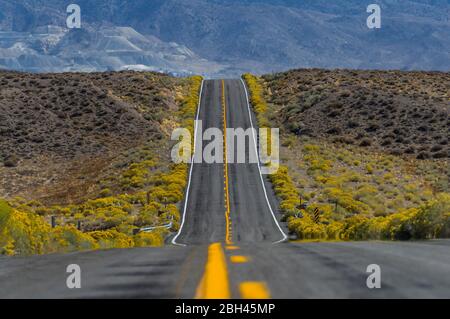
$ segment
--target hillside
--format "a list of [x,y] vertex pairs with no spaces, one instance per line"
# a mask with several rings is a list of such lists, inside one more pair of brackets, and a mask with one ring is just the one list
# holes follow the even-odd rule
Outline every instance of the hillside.
[[357,71],[339,70],[335,71],[317,70],[299,70],[264,77],[271,92],[270,102],[281,107],[277,111],[280,122],[291,132],[298,135],[307,135],[364,147],[396,155],[408,155],[421,159],[450,157],[450,147],[448,139],[450,123],[449,118],[449,96],[450,78],[449,73]]
[[77,2],[82,8],[83,28],[77,32],[65,30],[66,4],[63,0],[0,0],[0,68],[34,71],[119,70],[129,67],[169,71],[179,74],[198,73],[215,76],[239,76],[242,72],[267,73],[302,67],[376,69],[425,70],[449,71],[450,51],[448,9],[448,2],[444,0],[430,0],[378,1],[382,9],[382,28],[378,30],[369,30],[366,25],[368,1],[357,0],[333,2],[322,0],[295,1],[287,0],[131,0],[103,0],[97,1],[81,0]]
[[91,192],[98,192],[94,185],[98,180],[123,153],[143,145],[149,141],[161,139],[163,135],[161,128],[166,112],[177,108],[175,101],[175,86],[182,82],[166,76],[149,73],[145,74],[129,72],[112,73],[74,74],[28,74],[4,72],[0,74],[0,98],[2,102],[0,106],[0,162],[4,162],[0,170],[2,177],[0,185],[0,196],[7,197],[21,196],[39,199],[43,196],[48,200],[68,203],[86,196],[86,188]]
[[[21,255],[105,248],[120,248],[162,245],[167,232],[179,229],[179,203],[182,199],[186,182],[187,164],[172,164],[169,157],[172,144],[170,137],[173,129],[178,126],[192,127],[201,83],[201,77],[176,78],[156,73],[127,71],[103,73],[34,74],[5,72],[0,72],[0,116],[2,120],[0,124],[0,254]],[[138,232],[144,226],[157,228],[152,233]]]
[[448,73],[331,70],[296,70],[257,78],[250,75],[244,76],[250,88],[260,124],[281,128],[281,168],[270,178],[280,201],[280,206],[292,234],[300,239],[313,240],[419,239],[445,237],[450,235],[449,147],[448,143],[449,129],[448,113],[450,109],[448,90],[450,77]]

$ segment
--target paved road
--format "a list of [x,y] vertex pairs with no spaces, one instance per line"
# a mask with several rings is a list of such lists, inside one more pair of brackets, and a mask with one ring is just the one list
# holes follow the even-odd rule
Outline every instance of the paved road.
[[[251,135],[246,140],[245,156],[247,160],[245,163],[237,163],[237,152],[233,152],[234,160],[229,157],[228,172],[225,172],[222,157],[220,163],[209,164],[204,162],[194,164],[187,205],[185,220],[182,230],[175,242],[182,244],[202,244],[223,241],[227,234],[226,211],[226,204],[225,176],[228,175],[229,183],[229,225],[230,241],[235,242],[273,242],[285,239],[275,222],[266,198],[265,190],[272,206],[276,207],[276,199],[270,186],[263,188],[261,177],[257,163],[249,163],[250,152],[255,153],[254,141]],[[203,129],[217,128],[224,132],[224,118],[227,124],[225,128],[241,128],[245,130],[252,127],[253,119],[251,123],[244,87],[240,80],[211,80],[204,83],[203,94],[199,111],[199,118],[202,122]],[[202,150],[212,141],[204,140]],[[228,139],[227,144],[232,146],[232,141]],[[223,91],[225,91],[225,100],[223,100]],[[235,145],[239,142],[234,137]]]
[[[274,243],[284,238],[285,227],[279,223],[276,199],[267,180],[262,183],[257,164],[198,164],[193,165],[183,228],[175,240],[176,245],[169,245],[163,248],[151,248],[84,252],[62,255],[37,256],[25,258],[0,258],[0,298],[182,298],[205,297],[340,298],[450,298],[450,241],[406,242],[314,243]],[[204,128],[214,127],[221,128],[251,127],[250,118],[243,84],[237,80],[216,81],[205,81],[199,115]],[[82,289],[69,290],[66,286],[66,267],[70,264],[79,264],[82,270]],[[381,268],[381,289],[367,289],[367,266],[371,264],[378,264]],[[250,138],[247,157],[254,147]],[[225,143],[232,143],[228,138]]]

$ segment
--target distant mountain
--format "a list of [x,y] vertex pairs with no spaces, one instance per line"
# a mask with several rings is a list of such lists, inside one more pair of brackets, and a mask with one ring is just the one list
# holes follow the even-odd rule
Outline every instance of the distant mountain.
[[[300,67],[426,70],[450,70],[450,37],[449,0],[347,0],[343,1],[309,0],[300,1],[288,0],[83,0],[74,1],[82,8],[82,30],[68,32],[65,28],[66,7],[71,1],[55,0],[0,0],[0,62],[4,68],[33,70],[76,69],[88,70],[117,69],[130,67],[186,72],[198,72],[213,75],[234,75],[247,71],[262,73]],[[374,2],[380,4],[382,11],[382,29],[371,30],[366,27],[367,5]],[[63,28],[55,34],[37,34],[36,30],[46,26]]]
[[0,68],[38,72],[89,71],[126,70],[139,70],[156,71],[181,75],[186,75],[194,73],[203,73],[209,70],[220,71],[220,65],[202,59],[186,47],[175,43],[166,43],[153,36],[145,36],[128,27],[104,27],[99,30],[88,28],[67,30],[58,26],[50,25],[37,27],[31,32],[0,32]]

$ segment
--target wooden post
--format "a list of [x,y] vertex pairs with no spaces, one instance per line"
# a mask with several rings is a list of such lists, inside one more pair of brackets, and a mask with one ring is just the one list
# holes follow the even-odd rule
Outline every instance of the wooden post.
[[56,227],[56,216],[51,216],[51,227],[54,228]]

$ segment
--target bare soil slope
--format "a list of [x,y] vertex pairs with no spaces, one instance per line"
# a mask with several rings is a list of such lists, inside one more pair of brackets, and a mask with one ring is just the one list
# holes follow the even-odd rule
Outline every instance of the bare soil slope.
[[77,198],[77,192],[89,192],[89,187],[118,156],[121,152],[140,145],[146,141],[162,139],[161,125],[163,120],[162,114],[175,108],[175,87],[178,80],[161,74],[128,72],[80,74],[75,73],[57,74],[35,74],[0,72],[0,176],[0,196],[11,197],[16,195],[41,198],[53,193],[52,198],[69,202]]

